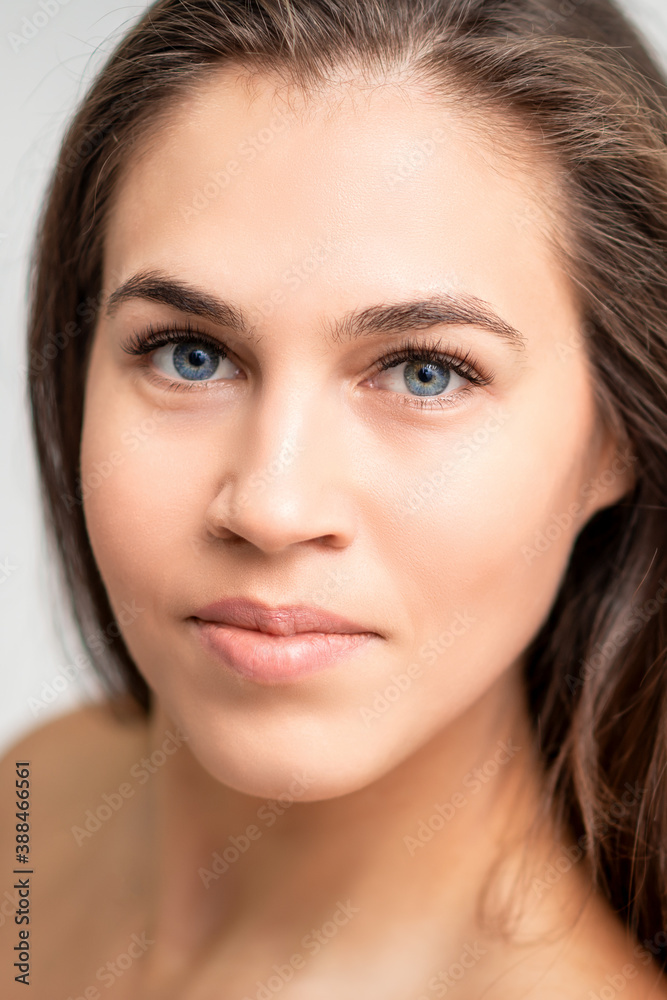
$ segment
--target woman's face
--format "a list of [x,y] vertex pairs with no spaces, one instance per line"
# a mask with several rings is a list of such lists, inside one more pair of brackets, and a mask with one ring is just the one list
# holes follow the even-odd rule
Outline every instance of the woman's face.
[[[269,77],[258,81],[253,95],[230,74],[221,73],[188,102],[122,180],[106,238],[104,290],[126,289],[98,319],[87,378],[81,460],[85,518],[96,559],[130,653],[168,716],[190,734],[190,751],[216,780],[253,795],[276,797],[306,764],[311,783],[303,798],[316,800],[361,788],[397,764],[515,677],[523,652],[549,613],[577,533],[594,511],[616,501],[630,487],[629,467],[599,428],[574,295],[547,248],[547,220],[532,192],[549,178],[533,163],[509,165],[492,146],[493,122],[481,139],[449,109],[414,90],[385,84],[364,92],[350,84],[296,112],[279,97]],[[207,643],[201,608],[228,597],[250,598],[268,605],[308,605],[341,615],[372,635],[322,669],[290,678],[270,672],[245,675]],[[141,357],[122,350],[129,336],[172,324],[183,339]],[[416,346],[406,359],[380,370],[407,338]],[[437,345],[444,359],[422,354]]]

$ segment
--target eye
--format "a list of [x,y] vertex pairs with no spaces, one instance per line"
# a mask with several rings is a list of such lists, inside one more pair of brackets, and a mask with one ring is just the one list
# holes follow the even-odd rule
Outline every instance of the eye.
[[234,372],[239,370],[224,354],[219,348],[212,348],[205,343],[188,339],[176,344],[170,343],[154,351],[153,363],[168,378],[178,380],[179,377],[188,381],[216,381],[222,378],[234,377]]
[[416,395],[426,397],[432,397],[442,394],[448,389],[455,389],[469,384],[465,378],[454,371],[453,367],[443,362],[435,362],[416,359],[400,364],[395,362],[388,371],[388,376],[384,377],[384,387],[396,391],[408,391]]
[[[376,372],[369,385],[388,391],[406,406],[432,408],[458,405],[462,398],[476,387],[488,385],[494,381],[494,374],[473,363],[469,352],[460,358],[440,350],[441,342],[429,346],[408,337],[397,349],[376,361]],[[223,344],[208,334],[193,327],[187,321],[178,325],[172,324],[155,329],[152,325],[142,331],[134,331],[121,347],[127,354],[143,356],[149,379],[167,390],[188,391],[207,388],[212,382],[232,381],[245,377],[240,367],[229,357]]]
[[192,327],[187,323],[156,328],[152,326],[141,332],[135,331],[121,347],[127,354],[145,356],[145,367],[149,368],[149,355],[152,364],[165,378],[155,378],[154,373],[150,371],[150,378],[169,388],[177,390],[203,388],[211,382],[237,379],[241,370],[227,355],[223,345],[207,334]]
[[469,352],[462,358],[449,355],[440,350],[440,341],[431,347],[408,338],[396,351],[378,360],[378,373],[372,379],[370,384],[404,397],[407,405],[429,407],[455,405],[460,397],[472,391],[474,386],[489,385],[493,380],[493,374],[483,372],[472,365]]

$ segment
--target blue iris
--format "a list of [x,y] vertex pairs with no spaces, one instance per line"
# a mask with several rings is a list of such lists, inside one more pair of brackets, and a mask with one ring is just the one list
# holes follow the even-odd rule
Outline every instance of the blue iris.
[[[412,362],[407,364],[404,374],[405,381],[409,388],[414,389],[415,393],[422,396],[437,395],[446,388],[450,380],[451,374],[449,370],[442,370],[438,365],[431,363],[424,363]],[[416,371],[418,382],[412,383],[409,379],[408,374]],[[432,393],[427,390],[434,385],[438,391]]]
[[220,356],[215,354],[209,347],[193,347],[189,344],[184,343],[176,345],[173,355],[173,364],[179,375],[194,380],[202,380],[208,378],[215,373],[220,361]]

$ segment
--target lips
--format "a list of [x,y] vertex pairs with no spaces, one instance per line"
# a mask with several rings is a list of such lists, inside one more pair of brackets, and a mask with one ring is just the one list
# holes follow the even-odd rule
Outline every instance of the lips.
[[227,598],[201,608],[191,618],[205,650],[222,664],[224,668],[258,684],[267,685],[288,684],[362,655],[364,649],[377,643],[381,637],[366,626],[321,609],[299,605],[285,605],[274,607],[244,598]]
[[353,634],[358,633],[378,634],[366,625],[355,622],[323,609],[301,605],[284,605],[273,607],[254,600],[241,598],[225,598],[198,609],[193,616],[203,621],[236,626],[278,636],[289,636],[304,632]]

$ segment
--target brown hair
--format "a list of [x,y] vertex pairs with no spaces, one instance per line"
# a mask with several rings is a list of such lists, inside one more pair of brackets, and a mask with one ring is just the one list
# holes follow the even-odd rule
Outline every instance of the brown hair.
[[441,85],[481,112],[495,112],[509,138],[522,136],[555,165],[569,240],[559,242],[560,259],[580,298],[584,344],[592,363],[600,412],[632,450],[636,479],[631,495],[594,516],[577,538],[551,614],[528,649],[525,681],[545,770],[545,802],[579,840],[596,883],[635,934],[658,943],[652,950],[665,966],[667,914],[667,792],[667,665],[665,653],[667,438],[667,84],[652,54],[611,0],[162,0],[150,7],[112,53],[69,125],[46,198],[35,243],[31,277],[28,356],[29,390],[46,517],[82,639],[110,693],[126,692],[148,713],[151,696],[117,629],[103,626],[114,618],[87,536],[81,501],[79,449],[87,358],[102,293],[101,266],[105,223],[121,173],[175,108],[210,73],[229,61],[252,73],[274,70],[309,94],[340,69],[385,72],[399,67],[405,77]]

